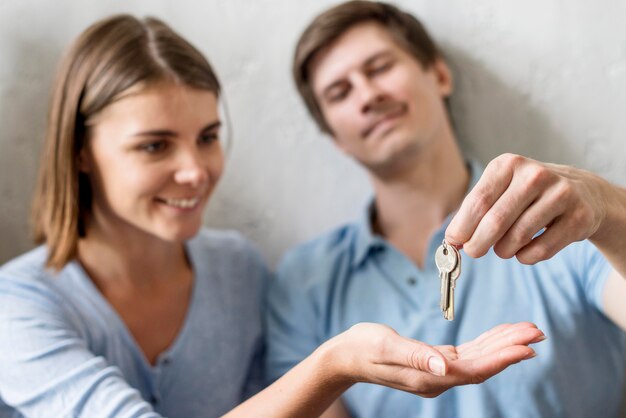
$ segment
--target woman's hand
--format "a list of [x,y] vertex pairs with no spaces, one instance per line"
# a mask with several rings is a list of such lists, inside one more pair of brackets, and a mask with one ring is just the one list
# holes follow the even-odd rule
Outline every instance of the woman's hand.
[[475,339],[459,346],[430,346],[424,343],[403,337],[387,326],[367,323],[358,324],[321,346],[319,350],[326,350],[328,361],[335,363],[337,374],[352,383],[365,382],[383,385],[409,392],[424,397],[435,397],[454,386],[481,383],[515,363],[535,357],[535,351],[527,345],[542,341],[546,337],[533,323],[501,324]]
[[307,418],[318,417],[346,390],[356,382],[366,382],[384,385],[426,397],[435,397],[454,386],[480,383],[515,363],[534,357],[535,352],[527,345],[544,340],[544,334],[532,323],[505,324],[494,328],[472,341],[457,347],[449,346],[433,347],[418,341],[402,337],[391,328],[383,325],[363,323],[354,326],[347,331],[327,341],[304,360],[271,385],[230,412],[224,418],[254,417],[289,418]]

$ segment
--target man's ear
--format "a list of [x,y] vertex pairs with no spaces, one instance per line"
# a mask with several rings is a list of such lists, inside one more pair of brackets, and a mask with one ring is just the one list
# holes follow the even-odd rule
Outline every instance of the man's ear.
[[438,57],[432,65],[432,69],[436,77],[440,92],[443,97],[448,97],[452,93],[453,89],[453,78],[452,73],[449,67],[443,59],[443,58]]

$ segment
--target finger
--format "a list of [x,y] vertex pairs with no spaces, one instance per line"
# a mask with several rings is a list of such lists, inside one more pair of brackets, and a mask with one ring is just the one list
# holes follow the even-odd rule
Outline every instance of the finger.
[[544,228],[553,223],[558,216],[562,215],[566,208],[562,199],[558,199],[558,193],[551,193],[541,197],[536,201],[523,213],[494,247],[494,250],[499,257],[506,258],[511,258],[524,247],[529,244],[538,233]]
[[383,352],[383,358],[380,359],[379,363],[383,364],[407,367],[439,376],[445,376],[447,372],[448,361],[443,354],[433,347],[424,343],[418,341],[403,337],[397,334],[391,334],[385,339]]
[[532,343],[541,341],[546,338],[542,331],[536,328],[528,327],[511,330],[501,335],[494,336],[480,344],[463,351],[459,351],[459,359],[475,359],[496,352],[498,352],[508,347],[515,346],[528,345]]
[[448,379],[448,377],[441,377],[414,369],[395,365],[378,365],[372,371],[372,376],[371,383],[379,384],[397,389],[420,394],[425,391],[430,391],[432,386],[441,379]]
[[443,354],[445,358],[449,361],[458,359],[457,351],[455,346],[451,345],[443,345],[439,346],[434,346],[434,348]]
[[508,324],[501,324],[482,334],[474,340],[465,343],[457,347],[457,351],[460,355],[464,355],[469,351],[477,348],[481,348],[503,338],[505,338],[510,334],[523,331],[527,329],[539,331],[536,325],[530,322],[518,322],[520,323]]
[[527,344],[534,340],[537,335],[543,335],[543,331],[539,330],[536,325],[530,322],[520,322],[513,324],[509,324],[505,327],[499,327],[497,332],[486,333],[481,337],[457,347],[458,356],[467,356],[469,352],[476,351],[483,352],[492,346],[502,347],[503,341],[509,341],[512,345],[523,344]]
[[463,246],[466,253],[472,257],[476,258],[485,255],[489,249],[501,239],[515,222],[533,202],[537,197],[541,190],[538,188],[531,188],[527,186],[527,181],[524,175],[519,174],[514,174],[513,178],[509,186],[486,213],[479,222],[472,236]]
[[446,230],[446,241],[458,247],[463,246],[472,236],[480,221],[487,212],[507,188],[512,180],[513,174],[513,169],[508,156],[502,156],[495,159],[488,164],[482,176],[475,186],[463,201],[459,210],[453,218]]
[[539,236],[533,239],[531,242],[516,253],[516,257],[522,264],[534,264],[541,261],[549,259],[570,243],[576,240],[576,230],[562,217],[560,217]]
[[495,352],[490,353],[473,360],[459,360],[450,366],[450,373],[458,373],[464,376],[465,382],[474,383],[481,383],[512,365],[528,359],[534,358],[536,354],[532,348],[522,345],[511,346]]
[[473,340],[468,342],[464,343],[457,347],[457,350],[461,349],[465,347],[477,344],[484,340],[490,336],[503,331],[504,330],[509,328],[515,324],[510,324],[506,323],[498,325],[483,333]]

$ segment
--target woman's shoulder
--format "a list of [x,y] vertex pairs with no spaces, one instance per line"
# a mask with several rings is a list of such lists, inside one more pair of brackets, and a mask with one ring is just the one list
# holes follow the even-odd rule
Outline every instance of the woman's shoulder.
[[190,247],[197,250],[209,251],[224,256],[240,257],[247,254],[258,254],[258,250],[256,246],[239,232],[234,230],[222,230],[202,228],[198,234],[189,242]]
[[60,284],[68,274],[66,269],[56,272],[46,267],[47,251],[46,246],[40,246],[11,260],[0,267],[0,310],[4,313],[9,312],[13,315],[19,315],[26,312],[45,312],[49,314],[65,312],[68,300],[64,292],[60,290]]
[[208,270],[216,270],[227,271],[239,275],[241,274],[248,275],[256,273],[265,276],[268,274],[267,265],[261,253],[257,247],[240,233],[232,230],[218,230],[203,228],[188,244],[195,265],[204,267]]
[[40,282],[54,275],[52,271],[46,268],[47,250],[46,246],[39,246],[9,261],[0,267],[0,279],[9,281],[18,280],[34,282]]

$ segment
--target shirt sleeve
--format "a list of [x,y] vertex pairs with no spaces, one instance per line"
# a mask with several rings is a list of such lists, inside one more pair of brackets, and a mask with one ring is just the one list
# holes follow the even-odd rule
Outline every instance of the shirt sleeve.
[[309,283],[315,275],[306,267],[308,263],[300,257],[299,253],[290,253],[280,264],[275,277],[270,283],[268,287],[265,317],[266,325],[267,350],[266,373],[269,382],[274,381],[313,352],[318,346],[322,342],[317,331],[319,324],[319,310],[316,306]]
[[586,240],[576,244],[578,247],[578,251],[574,253],[577,257],[574,263],[579,263],[579,280],[582,284],[587,298],[591,305],[595,307],[602,312],[604,312],[603,299],[604,289],[610,274],[614,269],[598,249],[590,241]]
[[110,417],[155,418],[159,417],[148,402],[144,401],[137,390],[133,388],[124,380],[119,369],[108,364],[104,358],[94,355],[88,348],[77,321],[64,306],[63,298],[48,286],[35,280],[9,275],[0,278],[0,394],[2,401],[28,417]]

